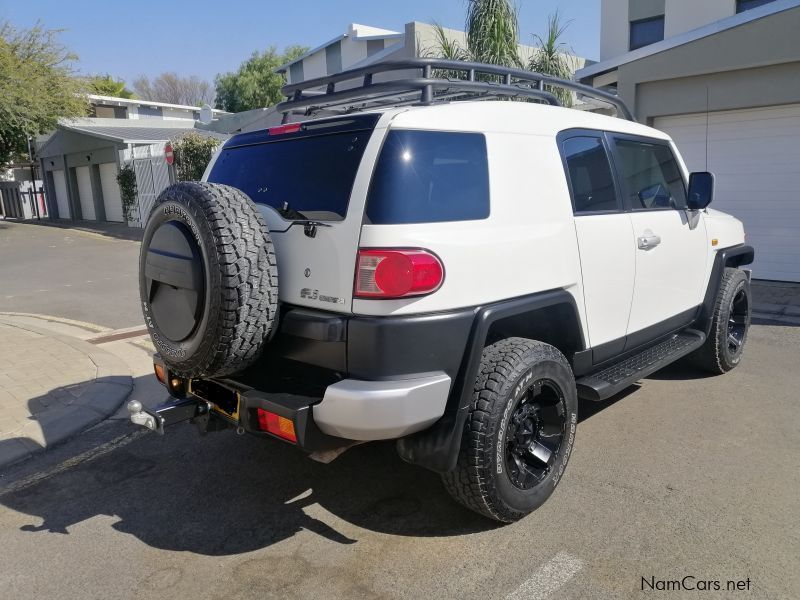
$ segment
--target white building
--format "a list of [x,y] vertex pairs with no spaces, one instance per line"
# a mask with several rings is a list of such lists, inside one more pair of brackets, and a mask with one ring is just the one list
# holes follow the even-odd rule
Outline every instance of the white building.
[[601,35],[601,61],[576,72],[579,81],[599,87],[615,89],[633,110],[638,120],[668,132],[676,141],[691,171],[709,170],[716,174],[715,207],[739,217],[744,222],[748,240],[755,248],[754,277],[785,281],[800,281],[800,155],[800,35],[800,0],[602,0]]
[[[143,100],[89,95],[90,117],[61,121],[53,133],[37,140],[36,158],[46,197],[46,212],[49,218],[127,223],[133,226],[142,226],[157,195],[175,179],[175,171],[167,164],[164,150],[167,143],[191,131],[224,140],[227,136],[195,128],[202,113],[213,120],[230,113],[218,110]],[[137,204],[126,218],[117,181],[118,171],[126,164],[134,169],[137,185]]]
[[[349,25],[347,31],[316,47],[300,57],[280,67],[275,71],[286,74],[288,84],[334,74],[348,69],[357,68],[386,60],[435,55],[437,39],[435,25],[418,22],[410,22],[405,25],[404,31],[400,32],[353,23]],[[463,31],[444,28],[446,36],[466,48],[466,37]],[[535,51],[535,47],[519,44],[519,53],[523,61],[527,61]],[[588,62],[584,59],[579,57],[572,57],[574,70],[581,68]]]

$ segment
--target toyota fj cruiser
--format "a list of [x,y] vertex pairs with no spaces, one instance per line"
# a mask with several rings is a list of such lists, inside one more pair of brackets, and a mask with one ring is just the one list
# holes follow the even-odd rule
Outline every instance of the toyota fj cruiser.
[[[636,123],[617,96],[530,72],[478,64],[418,59],[372,66],[285,87],[284,125],[231,137],[215,156],[201,182],[175,184],[161,194],[146,224],[140,259],[140,288],[145,320],[157,350],[155,372],[174,398],[150,412],[132,402],[132,421],[160,432],[173,423],[191,419],[207,430],[231,426],[255,435],[277,437],[326,462],[354,443],[395,438],[401,458],[441,473],[446,488],[461,504],[500,522],[516,521],[545,502],[561,478],[575,441],[578,398],[602,401],[682,356],[715,373],[726,373],[740,362],[751,318],[749,273],[739,268],[754,260],[739,220],[707,208],[713,194],[713,175],[687,172],[675,145],[666,134]],[[557,85],[611,104],[621,118],[558,107],[550,88]]]

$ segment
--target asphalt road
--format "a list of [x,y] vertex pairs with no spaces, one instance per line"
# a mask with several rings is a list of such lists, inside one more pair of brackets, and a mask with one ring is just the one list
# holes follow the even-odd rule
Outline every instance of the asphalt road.
[[41,225],[0,221],[0,312],[19,312],[49,315],[97,324],[115,329],[143,325],[139,302],[137,277],[138,267],[139,243],[75,230]]
[[[544,507],[517,524],[499,527],[451,503],[436,475],[400,462],[389,443],[355,447],[329,465],[316,464],[280,442],[266,442],[229,431],[200,437],[191,425],[176,426],[165,436],[136,433],[124,422],[111,422],[0,477],[0,597],[17,599],[272,598],[730,598],[793,599],[800,597],[800,450],[798,410],[800,327],[754,326],[741,367],[723,377],[707,377],[679,366],[671,367],[607,402],[582,405],[575,450],[560,486]],[[659,589],[676,580],[698,587],[701,581],[720,581],[722,592],[650,591],[643,578]],[[742,591],[726,592],[728,580],[745,587]]]

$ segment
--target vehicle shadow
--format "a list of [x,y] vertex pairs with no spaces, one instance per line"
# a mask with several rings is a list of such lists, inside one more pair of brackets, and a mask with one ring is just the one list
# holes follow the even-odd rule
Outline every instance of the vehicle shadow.
[[[203,435],[189,422],[171,427],[164,436],[141,431],[124,421],[113,424],[115,444],[84,462],[67,453],[68,469],[58,469],[44,477],[34,473],[30,483],[0,493],[0,504],[32,518],[20,529],[35,535],[67,534],[82,523],[101,515],[116,518],[113,529],[133,536],[152,547],[214,556],[233,555],[264,548],[307,530],[338,544],[358,543],[358,528],[401,536],[457,536],[495,529],[500,526],[458,505],[447,494],[437,474],[401,461],[391,441],[356,445],[327,466],[313,461],[290,445],[277,440],[237,434],[232,429]],[[579,401],[579,424],[634,393],[639,386],[632,386],[603,402]]]
[[[112,527],[156,548],[210,555],[232,555],[264,548],[306,529],[340,545],[358,542],[358,528],[404,536],[453,536],[489,530],[499,526],[452,502],[435,473],[404,463],[397,455],[392,442],[371,443],[353,447],[329,465],[316,463],[289,445],[276,440],[237,435],[232,429],[201,436],[192,424],[175,425],[165,436],[147,433],[122,446],[23,486],[0,494],[0,504],[33,518],[20,529],[35,535],[69,534],[71,529],[101,514],[118,519]],[[127,433],[127,423],[117,426]]]
[[634,393],[641,387],[639,384],[634,384],[611,397],[605,400],[599,401],[587,400],[579,398],[578,405],[578,422],[579,424],[589,419],[595,415],[605,410]]

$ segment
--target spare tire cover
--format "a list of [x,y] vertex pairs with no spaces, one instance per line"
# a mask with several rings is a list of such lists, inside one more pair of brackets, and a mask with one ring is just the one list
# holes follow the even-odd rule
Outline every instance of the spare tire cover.
[[140,293],[145,321],[157,350],[173,372],[184,377],[221,376],[244,369],[256,359],[271,336],[278,303],[278,279],[274,248],[261,214],[246,194],[232,187],[204,182],[185,182],[170,186],[160,194],[146,224],[140,254]]

